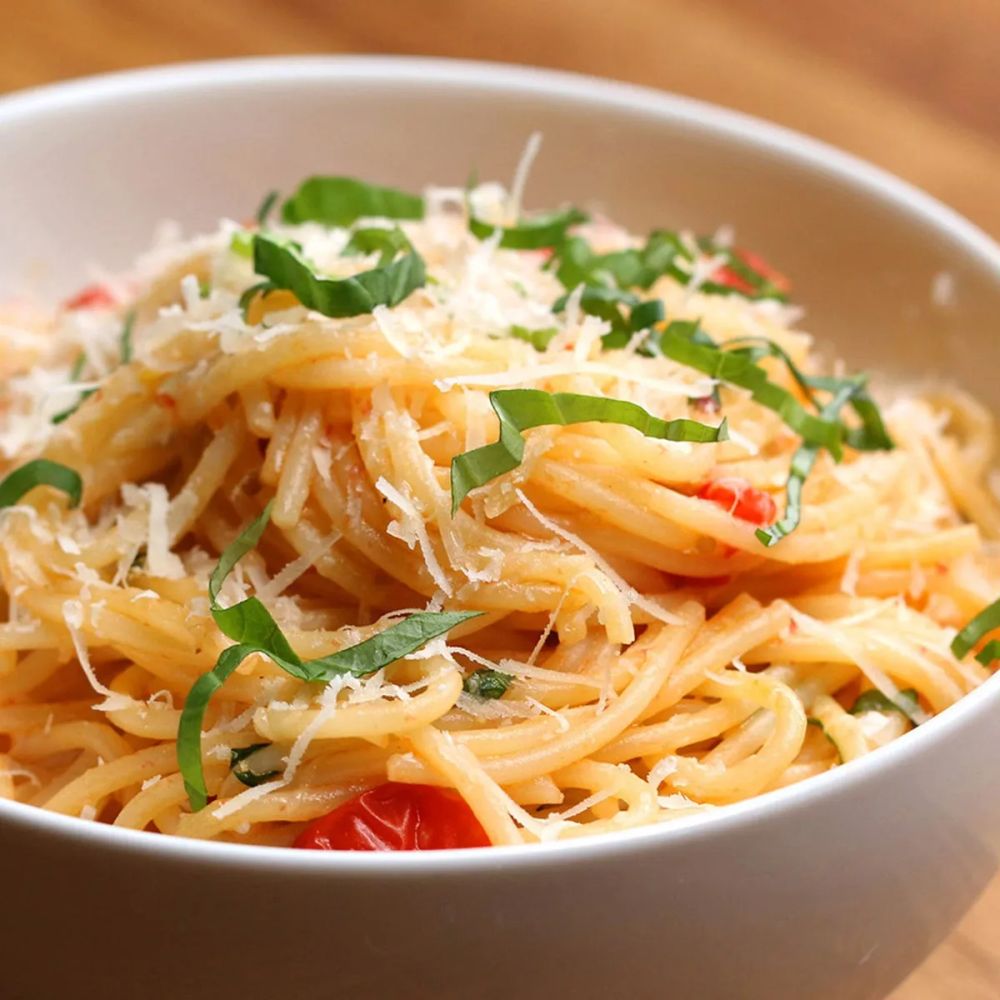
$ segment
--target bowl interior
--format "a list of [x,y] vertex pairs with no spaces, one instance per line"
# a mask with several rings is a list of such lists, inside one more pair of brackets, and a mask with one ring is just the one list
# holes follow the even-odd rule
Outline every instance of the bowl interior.
[[509,179],[528,134],[540,129],[545,141],[529,180],[527,204],[541,208],[569,201],[594,206],[642,232],[657,225],[711,232],[724,223],[735,227],[738,243],[761,252],[795,280],[795,298],[808,309],[806,326],[853,364],[908,375],[953,378],[987,399],[997,350],[990,334],[1000,310],[1000,251],[987,238],[929,199],[848,157],[772,126],[693,102],[633,88],[546,72],[426,61],[358,58],[257,61],[158,70],[49,89],[0,102],[0,203],[5,231],[0,252],[0,297],[25,291],[62,294],[86,277],[89,265],[120,267],[148,244],[157,221],[175,218],[190,233],[223,217],[246,218],[271,187],[287,189],[311,172],[345,173],[413,188],[432,182],[462,184],[474,167],[482,178]]

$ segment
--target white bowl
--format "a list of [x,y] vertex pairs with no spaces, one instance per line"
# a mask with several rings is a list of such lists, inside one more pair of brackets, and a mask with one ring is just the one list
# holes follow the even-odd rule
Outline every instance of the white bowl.
[[[0,980],[3,997],[288,998],[480,997],[881,998],[948,933],[996,871],[1000,836],[1000,756],[995,752],[1000,680],[993,679],[956,706],[885,749],[820,777],[701,818],[611,837],[540,846],[429,854],[329,854],[199,843],[112,829],[0,801]],[[462,183],[474,165],[483,177],[508,177],[530,130],[542,129],[546,142],[529,184],[530,205],[596,201],[634,227],[735,225],[742,241],[792,274],[814,331],[854,361],[895,372],[954,378],[987,397],[1000,356],[993,338],[1000,307],[1000,249],[985,235],[924,194],[844,154],[771,125],[702,104],[619,84],[535,70],[428,60],[369,58],[306,58],[204,64],[115,75],[30,92],[0,101],[0,297],[37,284],[62,292],[79,283],[89,260],[119,266],[147,244],[155,222],[166,215],[192,228],[251,213],[263,191],[289,186],[311,171],[348,173],[414,187],[432,181]],[[954,293],[932,299],[934,280]]]

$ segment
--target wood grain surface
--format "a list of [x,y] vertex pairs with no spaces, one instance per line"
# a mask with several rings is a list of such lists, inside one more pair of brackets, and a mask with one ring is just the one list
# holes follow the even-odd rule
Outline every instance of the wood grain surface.
[[[721,103],[807,132],[865,157],[935,194],[996,236],[1000,234],[1000,0],[119,0],[3,0],[0,36],[0,92],[86,74],[166,62],[258,54],[313,52],[375,52],[453,56],[551,66],[633,81]],[[892,1000],[993,1000],[1000,997],[1000,884],[995,882],[953,936],[893,995]]]

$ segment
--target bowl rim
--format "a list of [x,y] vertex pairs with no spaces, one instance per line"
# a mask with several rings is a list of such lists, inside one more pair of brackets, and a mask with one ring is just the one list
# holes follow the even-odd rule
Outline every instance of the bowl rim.
[[[266,88],[278,82],[319,85],[326,81],[441,86],[599,106],[605,114],[617,110],[667,120],[775,155],[826,176],[921,220],[938,234],[963,246],[1000,279],[1000,246],[987,233],[929,194],[858,157],[780,125],[696,99],[618,81],[536,67],[432,57],[337,55],[260,57],[183,63],[102,74],[33,88],[0,97],[0,130],[49,112],[106,105],[122,98],[181,93],[188,90]],[[69,839],[89,847],[206,866],[244,869],[335,873],[339,876],[423,877],[428,874],[457,875],[520,866],[591,862],[650,849],[667,850],[696,838],[730,835],[777,816],[809,808],[816,800],[843,795],[928,750],[959,728],[1000,706],[1000,676],[995,675],[941,714],[876,752],[794,785],[701,813],[658,824],[568,840],[470,850],[375,854],[363,852],[318,852],[187,839],[118,828],[47,811],[35,806],[0,799],[0,821],[22,833]]]

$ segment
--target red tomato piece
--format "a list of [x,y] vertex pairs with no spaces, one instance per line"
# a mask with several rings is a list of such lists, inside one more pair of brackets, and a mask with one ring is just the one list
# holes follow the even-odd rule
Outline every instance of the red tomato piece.
[[738,248],[733,251],[740,260],[759,274],[770,281],[781,291],[786,293],[791,290],[791,280],[785,275],[774,268],[760,255],[748,250]]
[[721,265],[711,274],[711,280],[717,283],[734,289],[742,294],[751,296],[755,294],[755,290],[752,284],[728,265]]
[[[773,268],[763,257],[751,251],[735,248],[733,254],[758,274],[772,283],[781,293],[788,294],[791,290],[791,281],[787,276]],[[734,289],[742,294],[753,295],[757,292],[749,281],[728,265],[720,265],[711,277],[713,281]]]
[[388,782],[364,793],[309,824],[293,844],[297,848],[320,850],[380,851],[431,850],[453,848],[490,846],[489,838],[465,801],[454,791],[431,786]]
[[711,501],[725,509],[735,517],[759,526],[768,526],[774,523],[777,515],[777,507],[772,497],[767,493],[757,489],[744,479],[733,477],[727,477],[710,481],[701,487],[697,494],[699,498]]
[[94,284],[84,288],[64,303],[64,308],[68,310],[75,310],[109,308],[117,305],[116,300],[106,286],[99,284]]

